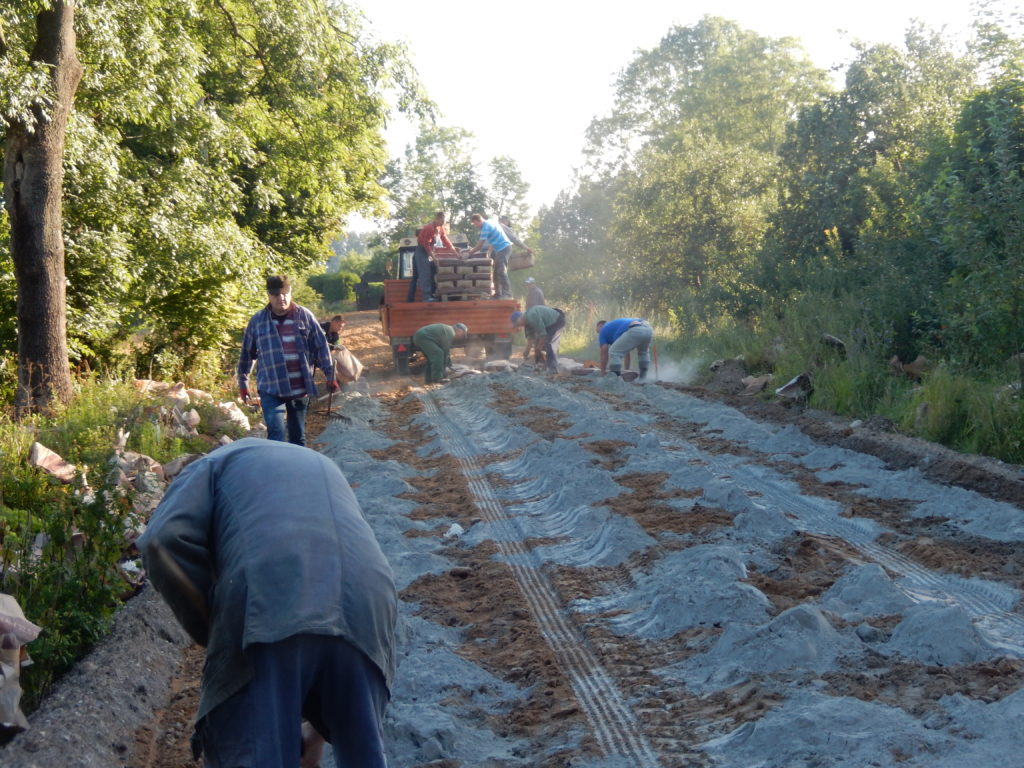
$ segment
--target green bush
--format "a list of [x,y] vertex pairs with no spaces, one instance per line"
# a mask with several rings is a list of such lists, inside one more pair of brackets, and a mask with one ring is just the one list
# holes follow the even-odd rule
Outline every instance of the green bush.
[[[0,456],[4,470],[0,475],[0,591],[15,596],[28,618],[44,629],[28,648],[34,662],[23,677],[25,711],[34,709],[61,675],[105,633],[114,612],[134,588],[118,569],[129,548],[126,532],[139,526],[131,495],[107,483],[112,482],[111,463],[119,428],[130,434],[128,447],[162,462],[186,452],[206,452],[212,441],[206,437],[178,437],[156,402],[139,393],[131,384],[94,377],[76,382],[73,402],[50,417],[36,416],[17,424],[0,413]],[[83,494],[80,479],[67,486],[27,464],[31,443],[37,440],[78,467],[93,490]],[[201,418],[200,429],[213,426],[218,434],[242,435],[219,418],[215,404],[195,404]]]
[[[44,629],[29,649],[35,663],[22,680],[25,691],[24,709],[31,712],[49,689],[53,682],[106,631],[109,620],[130,587],[117,571],[117,563],[125,549],[125,530],[136,525],[128,498],[100,485],[92,499],[29,466],[25,461],[32,439],[21,426],[5,422],[0,427],[6,469],[0,480],[0,591],[14,595],[28,618]],[[63,455],[83,468],[80,455],[99,455],[100,446],[92,445],[78,454]],[[91,473],[101,481],[105,473],[101,466]],[[77,433],[99,435],[96,430]],[[83,439],[78,446],[87,447]]]
[[345,301],[352,301],[355,297],[355,287],[360,281],[359,276],[349,272],[339,272],[327,274],[312,275],[307,278],[308,285],[319,294],[324,304],[334,304]]

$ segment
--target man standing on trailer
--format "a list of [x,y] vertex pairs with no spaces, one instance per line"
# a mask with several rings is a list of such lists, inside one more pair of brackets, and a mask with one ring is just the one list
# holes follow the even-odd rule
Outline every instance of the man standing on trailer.
[[480,231],[480,238],[477,244],[469,251],[469,256],[485,252],[488,248],[493,249],[493,268],[495,291],[493,298],[498,299],[513,299],[512,290],[508,275],[508,262],[512,247],[512,243],[506,235],[501,225],[485,220],[481,214],[475,212],[471,217],[471,224]]
[[510,220],[508,216],[502,215],[499,218],[499,223],[508,240],[517,247],[525,249],[528,253],[532,254],[534,252],[520,240],[512,228]]
[[439,239],[443,247],[450,249],[455,249],[448,236],[445,224],[447,215],[442,211],[438,211],[432,220],[419,230],[417,234],[417,245],[413,260],[413,273],[407,296],[407,302],[415,301],[416,288],[419,283],[424,301],[436,301],[433,264],[435,241]]

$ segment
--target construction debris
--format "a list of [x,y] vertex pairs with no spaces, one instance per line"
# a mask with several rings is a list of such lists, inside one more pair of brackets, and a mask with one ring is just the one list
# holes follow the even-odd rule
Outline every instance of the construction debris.
[[164,477],[168,482],[176,476],[189,464],[202,457],[203,454],[195,453],[189,453],[177,457],[166,463],[162,466]]
[[778,396],[794,402],[806,402],[813,391],[811,376],[809,372],[803,372],[792,379],[781,387],[775,390],[775,394]]
[[31,663],[24,649],[26,644],[36,639],[42,628],[27,620],[19,604],[12,596],[0,592],[0,744],[4,744],[18,733],[28,729],[29,723],[20,708],[21,689],[20,682],[20,670]]
[[77,473],[76,466],[66,461],[56,453],[35,441],[30,448],[29,461],[30,465],[41,469],[61,482],[66,484],[71,483]]
[[487,372],[514,371],[519,367],[507,360],[494,360],[484,363],[484,370]]
[[773,379],[773,375],[769,373],[757,377],[751,376],[744,377],[741,381],[746,385],[745,389],[739,394],[749,396],[762,392]]
[[918,355],[916,359],[909,363],[902,363],[898,356],[893,356],[890,361],[890,370],[895,375],[903,375],[915,381],[920,381],[923,375],[930,368],[930,361],[922,355]]
[[842,340],[830,334],[824,333],[821,338],[823,343],[841,352],[845,357],[846,351],[846,345]]

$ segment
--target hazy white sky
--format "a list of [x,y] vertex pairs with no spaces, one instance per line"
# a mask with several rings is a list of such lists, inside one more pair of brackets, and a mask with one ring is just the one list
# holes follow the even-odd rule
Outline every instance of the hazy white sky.
[[[798,37],[814,62],[822,67],[843,66],[853,57],[852,40],[899,43],[912,18],[962,38],[970,26],[969,0],[862,0],[853,4],[798,0],[697,0],[690,2],[659,0],[626,0],[608,4],[570,0],[521,0],[494,4],[477,0],[353,0],[364,12],[376,38],[404,43],[429,94],[443,112],[442,124],[466,129],[475,135],[477,161],[483,166],[493,157],[504,154],[515,159],[531,188],[528,201],[533,209],[552,202],[559,191],[571,187],[573,170],[580,164],[585,130],[593,117],[606,114],[611,106],[616,75],[639,50],[655,48],[672,25],[694,25],[704,15],[722,16],[766,37]],[[390,152],[397,156],[414,135],[410,127],[399,122],[388,134]]]

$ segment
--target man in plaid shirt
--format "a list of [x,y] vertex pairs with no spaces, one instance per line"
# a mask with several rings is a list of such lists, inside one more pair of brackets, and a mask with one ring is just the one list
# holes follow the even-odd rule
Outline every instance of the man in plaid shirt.
[[333,363],[325,333],[310,310],[292,302],[289,279],[281,275],[271,275],[267,280],[268,305],[250,319],[243,336],[241,353],[237,371],[240,394],[243,401],[249,402],[249,378],[254,363],[259,361],[256,376],[257,390],[270,440],[284,441],[287,428],[287,442],[305,446],[305,419],[310,397],[317,392],[313,377],[314,366],[323,370],[331,392],[339,388],[334,376]]

